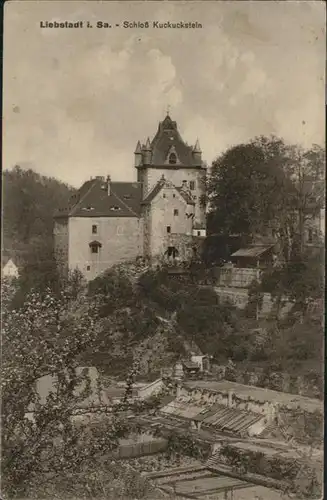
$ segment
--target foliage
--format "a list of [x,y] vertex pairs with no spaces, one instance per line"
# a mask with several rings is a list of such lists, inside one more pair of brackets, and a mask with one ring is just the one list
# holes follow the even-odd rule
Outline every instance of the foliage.
[[[97,303],[90,303],[84,295],[73,301],[63,293],[58,297],[49,292],[44,296],[32,292],[20,309],[2,308],[2,409],[2,483],[4,493],[11,497],[24,495],[42,479],[46,482],[69,471],[73,471],[89,460],[93,460],[100,453],[116,446],[120,435],[124,435],[125,428],[115,416],[101,428],[91,428],[82,422],[79,426],[73,425],[72,419],[87,397],[94,396],[87,372],[76,372],[81,356],[85,349],[93,344],[97,336]],[[52,375],[54,382],[50,386],[46,401],[42,401],[36,382],[45,375]]]
[[53,178],[41,176],[31,169],[25,170],[16,165],[12,170],[4,170],[3,175],[3,245],[4,251],[10,255],[18,265],[20,274],[19,281],[19,294],[17,294],[17,303],[23,303],[25,296],[33,289],[44,290],[49,287],[53,287],[59,283],[53,255],[53,216],[56,209],[61,206],[66,204],[70,196],[74,192],[72,188]]
[[12,170],[5,170],[3,173],[3,209],[5,216],[3,223],[4,239],[5,247],[24,248],[29,245],[36,239],[40,242],[52,237],[53,221],[53,213],[60,206],[67,203],[68,198],[74,192],[72,188],[53,178],[41,176],[31,169],[25,170],[16,165]]
[[159,427],[156,431],[156,435],[165,437],[168,442],[166,453],[168,458],[175,457],[180,457],[184,456],[191,457],[198,460],[203,460],[207,459],[210,453],[210,446],[205,444],[200,441],[195,439],[192,434],[187,432],[182,434],[179,432],[174,430],[168,431],[164,429],[159,429]]
[[208,197],[210,209],[209,220],[212,232],[224,235],[240,235],[246,240],[257,235],[278,237],[284,258],[289,261],[293,246],[299,244],[300,255],[303,251],[305,222],[313,218],[323,206],[323,193],[324,151],[316,144],[309,150],[303,150],[297,146],[286,145],[283,140],[273,136],[268,138],[261,136],[245,144],[240,144],[229,149],[213,162],[211,176],[208,183]]
[[316,255],[304,254],[302,258],[297,258],[287,263],[283,266],[266,270],[262,275],[260,289],[264,293],[270,293],[275,301],[279,304],[284,298],[295,302],[296,309],[306,313],[309,305],[318,299],[322,299],[324,288],[324,280],[322,270],[322,264],[323,260],[321,255]]
[[220,232],[227,234],[236,234],[249,235],[265,232],[266,225],[271,223],[276,218],[284,203],[285,192],[288,182],[280,165],[284,161],[288,161],[288,153],[287,148],[281,140],[273,137],[269,142],[260,139],[233,147],[214,161],[208,191],[211,207],[215,214],[215,223]]
[[263,304],[263,292],[259,283],[255,280],[254,280],[248,290],[248,303],[245,310],[247,316],[258,319],[258,315],[262,308]]
[[292,459],[281,456],[267,456],[261,451],[242,450],[230,445],[224,445],[218,452],[222,462],[231,467],[239,474],[243,474],[250,473],[262,475],[280,481],[280,487],[286,493],[297,494],[297,498],[309,499],[312,498],[318,498],[321,493],[321,484],[319,484],[318,473],[312,466],[301,457],[298,459]]

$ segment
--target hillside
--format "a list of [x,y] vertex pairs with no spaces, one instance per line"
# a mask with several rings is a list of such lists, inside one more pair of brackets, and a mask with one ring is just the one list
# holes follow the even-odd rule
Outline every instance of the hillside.
[[13,257],[20,269],[21,289],[23,293],[33,287],[40,287],[51,284],[55,280],[56,272],[53,256],[53,213],[58,206],[65,204],[67,200],[74,191],[74,189],[54,178],[42,176],[30,169],[25,170],[16,165],[12,170],[4,170],[2,177],[2,200],[3,218],[2,251]]
[[17,165],[11,170],[4,170],[2,178],[2,188],[3,210],[4,215],[3,220],[3,249],[21,252],[29,251],[30,245],[34,246],[37,244],[43,245],[48,244],[48,240],[52,238],[53,218],[53,213],[56,208],[67,200],[74,190],[69,186],[54,178],[42,176],[30,169],[25,171]]

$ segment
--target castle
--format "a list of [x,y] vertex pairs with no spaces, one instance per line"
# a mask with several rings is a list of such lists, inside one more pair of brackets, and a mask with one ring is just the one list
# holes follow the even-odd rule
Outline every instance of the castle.
[[138,142],[134,154],[134,164],[137,174],[137,182],[113,182],[110,177],[97,177],[85,182],[69,202],[68,206],[57,211],[54,220],[54,248],[56,261],[62,271],[79,269],[88,280],[93,279],[115,264],[143,257],[152,260],[159,258],[187,260],[197,252],[197,243],[206,236],[206,220],[204,203],[206,168],[202,160],[202,154],[198,139],[194,147],[187,146],[178,131],[177,123],[167,115],[159,125],[158,130],[152,141],[148,138],[145,144]]

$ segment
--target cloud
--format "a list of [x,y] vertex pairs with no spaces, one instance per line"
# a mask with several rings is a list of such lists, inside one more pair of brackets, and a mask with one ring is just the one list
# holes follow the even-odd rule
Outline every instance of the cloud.
[[4,167],[8,168],[19,162],[31,165],[38,171],[78,185],[91,175],[111,173],[113,179],[134,179],[133,154],[136,141],[154,135],[168,105],[187,141],[193,143],[199,136],[205,160],[210,161],[227,147],[257,135],[275,133],[290,142],[324,142],[324,102],[325,98],[324,69],[325,54],[322,10],[302,2],[207,2],[175,3],[143,2],[108,2],[60,3],[61,20],[150,20],[198,20],[205,27],[201,30],[53,30],[39,30],[39,20],[58,17],[58,2],[16,2],[6,9],[4,67]]

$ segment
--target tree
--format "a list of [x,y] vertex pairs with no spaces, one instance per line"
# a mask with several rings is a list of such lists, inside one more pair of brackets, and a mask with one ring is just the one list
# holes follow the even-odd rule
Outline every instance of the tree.
[[12,170],[5,170],[3,173],[3,211],[4,213],[3,228],[5,248],[9,247],[19,250],[26,250],[33,239],[43,240],[52,237],[53,221],[53,217],[54,211],[62,205],[66,204],[74,189],[55,179],[39,175],[31,169],[25,170],[16,165]]
[[259,142],[254,141],[247,144],[242,144],[231,148],[213,162],[211,176],[208,186],[208,191],[210,206],[213,213],[213,223],[217,228],[217,232],[224,234],[240,234],[246,237],[265,232],[267,224],[271,225],[276,218],[283,205],[287,180],[283,170],[276,157],[284,159],[286,154],[284,144],[275,137],[264,146]]
[[260,136],[247,143],[232,147],[213,162],[211,176],[208,182],[208,197],[210,213],[211,232],[229,235],[242,235],[244,242],[250,241],[257,235],[275,237],[279,241],[285,260],[289,262],[294,244],[298,241],[300,254],[302,255],[306,220],[314,218],[324,204],[322,184],[324,168],[324,153],[321,147],[315,145],[309,150],[304,150],[297,146],[287,145],[280,139],[273,136],[268,138]]
[[65,205],[73,191],[72,188],[55,179],[39,175],[31,169],[25,170],[16,165],[12,170],[3,171],[3,248],[18,262],[20,275],[19,282],[19,293],[16,297],[18,305],[24,302],[25,295],[32,289],[44,290],[58,285],[58,277],[53,252],[53,216],[56,209]]
[[[62,292],[58,298],[50,291],[44,296],[32,292],[20,309],[11,309],[10,290],[2,290],[6,294],[2,316],[2,365],[1,369],[2,403],[2,480],[3,492],[10,497],[25,497],[36,485],[57,480],[65,474],[77,472],[87,463],[94,460],[98,455],[115,447],[126,429],[119,419],[113,416],[100,427],[91,427],[83,422],[78,426],[74,425],[72,419],[85,399],[92,395],[91,384],[86,372],[75,372],[85,349],[93,345],[97,337],[97,305],[95,301],[90,302],[84,294],[73,301]],[[37,380],[46,375],[51,375],[55,377],[54,387],[49,392],[45,402],[41,402],[36,386]],[[33,419],[28,418],[28,411],[32,411]]]

